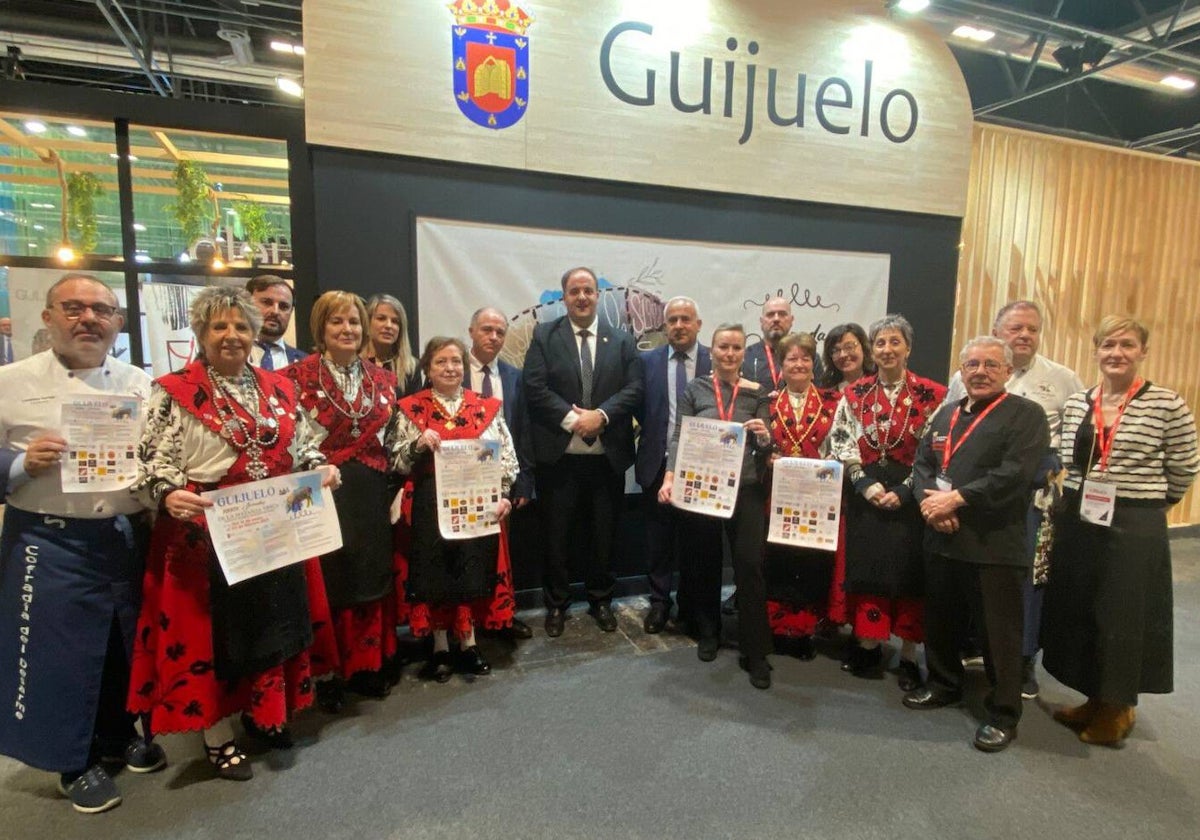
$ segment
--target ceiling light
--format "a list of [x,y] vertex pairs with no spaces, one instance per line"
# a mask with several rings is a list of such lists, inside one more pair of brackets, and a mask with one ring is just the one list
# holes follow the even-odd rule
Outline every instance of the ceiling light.
[[87,133],[85,129],[79,126],[70,125],[72,126],[67,126],[67,132],[73,136],[82,138],[87,137]]
[[956,37],[981,43],[985,43],[993,39],[996,33],[991,30],[966,25],[962,25],[953,30],[952,35]]
[[1169,75],[1160,80],[1161,84],[1179,91],[1185,91],[1193,89],[1197,84],[1194,80],[1178,75]]
[[900,10],[909,13],[916,13],[925,10],[930,4],[930,0],[898,0],[896,7]]
[[[127,159],[131,162],[137,162],[138,158],[133,155],[129,155]],[[115,160],[119,160],[119,155],[115,152],[110,154],[110,158]]]
[[34,120],[29,120],[24,123],[24,127],[28,133],[41,134],[47,132],[47,126],[42,122]]
[[298,80],[288,77],[278,76],[275,81],[278,88],[283,92],[287,94],[298,98],[302,98],[304,94],[304,88]]
[[145,225],[141,223],[134,223],[132,226],[135,231],[140,232],[145,232],[147,229]]
[[135,261],[139,263],[148,263],[152,261],[150,255],[143,253],[136,253],[135,256]]
[[288,41],[282,40],[271,40],[270,45],[271,49],[277,52],[288,53],[300,56],[305,55],[305,50],[303,46],[298,44],[294,44]]
[[59,261],[63,263],[69,263],[75,260],[76,256],[75,252],[69,243],[65,243],[56,251],[56,256]]
[[35,224],[32,226],[35,231],[43,231],[45,230],[45,226],[40,224]]
[[35,249],[39,247],[37,242],[29,242],[28,244],[28,248],[33,249]]
[[55,205],[51,203],[30,203],[30,208],[37,209],[46,209],[51,210],[55,209]]
[[222,270],[225,268],[225,264],[223,260],[219,257],[214,257],[210,264],[212,269],[217,270]]

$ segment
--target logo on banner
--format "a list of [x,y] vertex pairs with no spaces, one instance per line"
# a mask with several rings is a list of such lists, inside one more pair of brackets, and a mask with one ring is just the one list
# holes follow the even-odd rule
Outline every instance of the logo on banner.
[[535,20],[509,0],[456,0],[448,6],[455,19],[452,33],[453,85],[455,100],[461,112],[475,124],[498,130],[512,126],[525,114],[529,95],[529,40],[525,33]]

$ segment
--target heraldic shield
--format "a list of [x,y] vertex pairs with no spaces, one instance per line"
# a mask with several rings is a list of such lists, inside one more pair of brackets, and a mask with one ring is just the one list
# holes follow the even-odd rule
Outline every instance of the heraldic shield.
[[449,6],[456,20],[452,28],[453,74],[454,97],[461,112],[474,123],[493,129],[507,128],[520,120],[528,104],[529,78],[529,40],[524,33],[534,20],[508,0],[458,0]]

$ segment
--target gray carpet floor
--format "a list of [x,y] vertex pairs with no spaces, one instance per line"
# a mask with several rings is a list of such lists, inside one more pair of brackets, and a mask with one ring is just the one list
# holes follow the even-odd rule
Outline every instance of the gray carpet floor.
[[713,664],[699,663],[690,640],[673,632],[649,637],[641,631],[644,598],[619,603],[619,632],[602,635],[582,610],[573,611],[563,638],[547,640],[535,613],[536,638],[514,648],[496,640],[485,644],[497,671],[489,677],[440,685],[420,682],[414,664],[388,700],[356,702],[337,718],[310,710],[295,723],[300,744],[290,752],[254,753],[255,778],[244,785],[212,779],[201,757],[198,736],[162,738],[172,763],[160,774],[116,776],[125,803],[103,816],[78,816],[55,791],[55,777],[0,758],[0,838],[7,840],[189,838],[498,838],[1012,838],[1196,838],[1200,829],[1200,538],[1174,541],[1176,584],[1176,693],[1143,697],[1135,730],[1123,750],[1089,747],[1049,718],[1053,707],[1080,699],[1041,671],[1042,697],[1027,704],[1017,743],[1005,753],[984,756],[970,746],[984,684],[981,671],[972,674],[972,702],[965,708],[915,713],[902,708],[894,673],[877,680],[859,680],[838,671],[839,640],[826,642],[813,663],[775,656],[774,686],[767,692],[752,689],[728,645]]

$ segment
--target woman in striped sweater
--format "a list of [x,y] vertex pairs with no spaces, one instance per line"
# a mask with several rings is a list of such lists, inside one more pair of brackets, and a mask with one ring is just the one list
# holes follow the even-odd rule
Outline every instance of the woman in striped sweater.
[[1138,693],[1170,693],[1173,689],[1173,636],[1171,564],[1165,510],[1183,497],[1200,469],[1196,427],[1192,413],[1178,393],[1144,380],[1137,371],[1147,355],[1148,329],[1134,319],[1109,316],[1102,320],[1092,340],[1102,380],[1098,386],[1070,397],[1064,407],[1060,454],[1067,471],[1067,505],[1056,532],[1043,624],[1044,668],[1063,683],[1087,695],[1085,704],[1053,713],[1056,720],[1075,729],[1086,744],[1120,745],[1133,727]]

